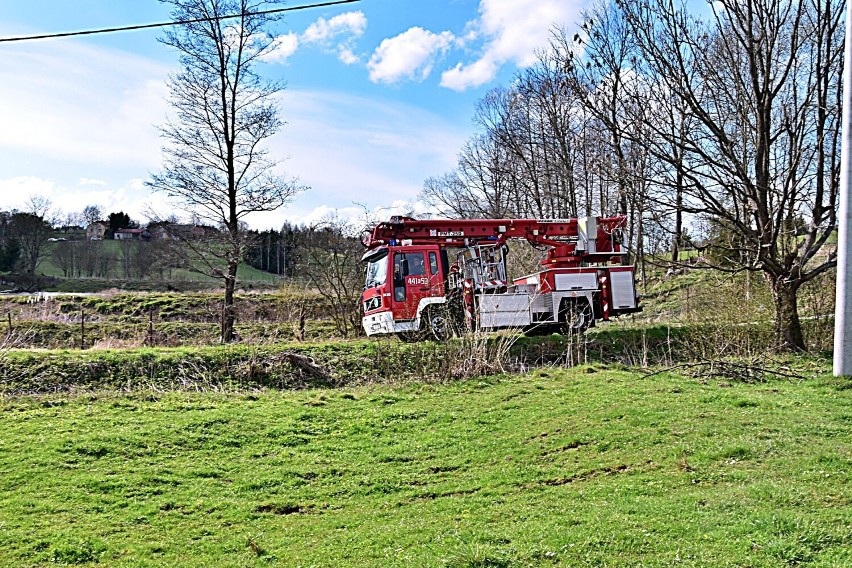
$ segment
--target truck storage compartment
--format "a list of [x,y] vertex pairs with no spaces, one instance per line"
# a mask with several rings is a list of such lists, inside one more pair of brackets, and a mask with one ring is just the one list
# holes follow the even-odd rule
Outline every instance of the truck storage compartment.
[[554,275],[555,290],[594,290],[598,288],[598,281],[596,271],[590,272],[559,272]]
[[613,309],[617,310],[622,309],[632,309],[636,308],[636,302],[634,280],[634,272],[630,269],[624,270],[610,269],[610,278]]
[[530,295],[522,293],[514,293],[512,294],[487,294],[479,297],[479,307],[480,327],[485,328],[514,327],[524,326],[530,324],[530,305],[532,300]]
[[553,307],[553,293],[541,293],[537,294],[533,293],[531,296],[531,301],[530,310],[532,314],[533,321],[548,321],[553,319],[554,308]]

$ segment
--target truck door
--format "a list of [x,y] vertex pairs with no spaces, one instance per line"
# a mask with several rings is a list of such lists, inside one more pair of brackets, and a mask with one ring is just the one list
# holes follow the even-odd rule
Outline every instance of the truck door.
[[394,268],[393,287],[393,311],[397,320],[410,320],[415,318],[417,314],[417,309],[421,299],[432,295],[431,290],[431,278],[428,272],[426,256],[424,251],[395,252],[393,263]]
[[430,295],[434,297],[441,297],[445,295],[444,285],[445,283],[445,276],[443,268],[443,264],[445,264],[445,259],[440,256],[439,251],[435,250],[433,251],[428,251],[428,271],[429,277]]

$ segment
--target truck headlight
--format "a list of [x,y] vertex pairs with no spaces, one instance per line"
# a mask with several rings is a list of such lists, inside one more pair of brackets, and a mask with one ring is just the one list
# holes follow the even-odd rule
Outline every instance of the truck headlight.
[[365,301],[364,302],[364,311],[367,312],[380,308],[382,305],[382,300],[381,296],[375,296]]

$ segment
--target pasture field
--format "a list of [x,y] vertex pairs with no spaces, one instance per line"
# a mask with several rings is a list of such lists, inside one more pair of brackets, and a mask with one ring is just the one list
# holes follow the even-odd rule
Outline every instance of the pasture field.
[[90,393],[79,395],[0,398],[0,565],[202,566],[850,566],[852,556],[852,382],[830,378],[827,363],[800,360],[810,368],[806,378],[746,382],[664,373],[649,375],[617,365],[591,365],[434,384],[417,383],[292,391]]
[[[193,284],[209,287],[221,286],[221,281],[197,271],[185,269],[171,269],[164,275],[151,274],[142,278],[129,278],[123,275],[121,266],[122,250],[122,242],[109,239],[96,243],[100,248],[99,255],[110,259],[111,267],[107,275],[121,285],[144,286],[136,289],[154,289],[158,283],[171,282],[194,289]],[[68,291],[101,291],[99,283],[103,283],[106,279],[81,277],[73,278],[65,278],[54,257],[54,249],[62,243],[48,243],[44,250],[37,272],[40,275],[62,279],[64,285],[60,285],[61,289],[68,287]],[[274,274],[256,269],[246,264],[241,264],[238,273],[241,282],[245,285],[275,287],[284,283],[284,279]]]

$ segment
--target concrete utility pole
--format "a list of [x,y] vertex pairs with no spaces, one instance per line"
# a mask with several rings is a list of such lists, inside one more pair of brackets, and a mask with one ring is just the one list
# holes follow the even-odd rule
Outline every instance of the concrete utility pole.
[[833,366],[834,376],[852,376],[852,291],[848,286],[852,281],[852,266],[849,262],[850,236],[850,227],[852,223],[850,207],[852,188],[852,162],[850,154],[852,150],[852,97],[852,22],[852,0],[847,0],[843,93],[842,139],[838,221],[838,242],[834,347]]

